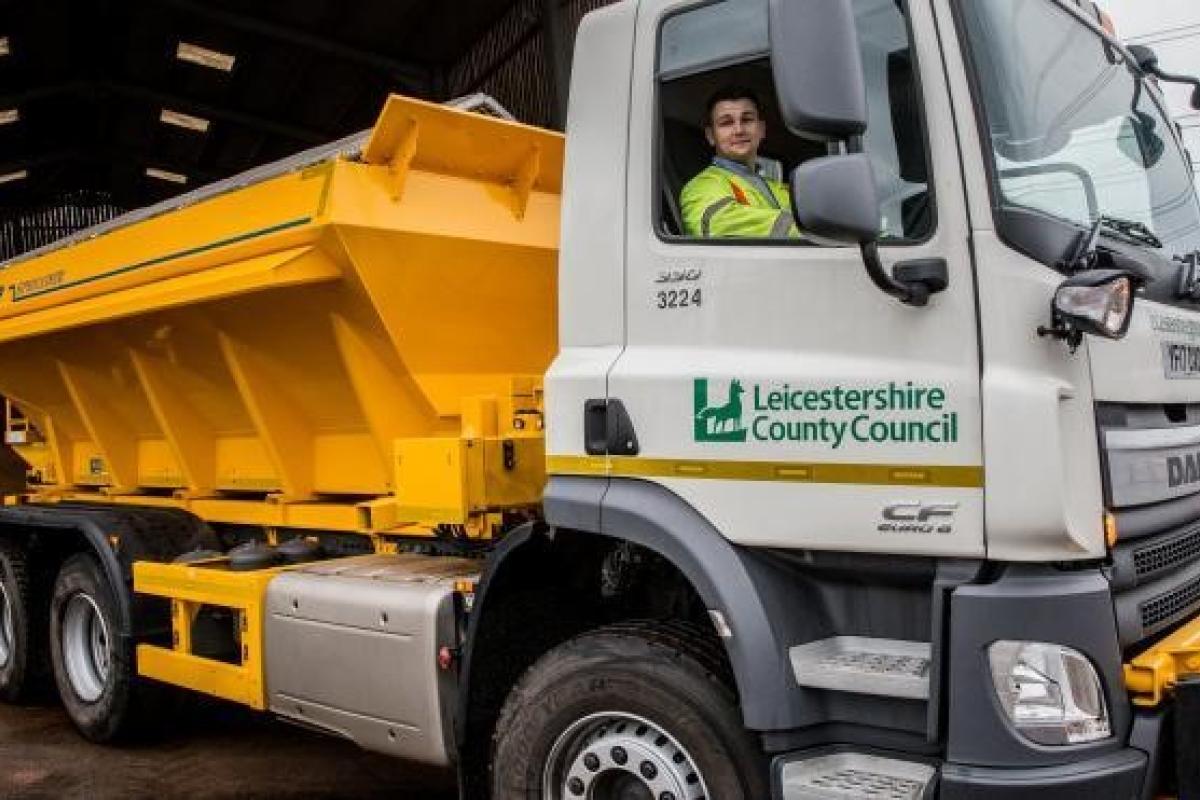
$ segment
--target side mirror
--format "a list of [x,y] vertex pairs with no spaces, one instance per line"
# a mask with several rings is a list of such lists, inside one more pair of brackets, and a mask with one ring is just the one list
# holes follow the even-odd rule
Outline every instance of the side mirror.
[[1166,144],[1156,131],[1156,123],[1152,117],[1142,111],[1135,111],[1132,118],[1127,118],[1122,124],[1118,147],[1129,160],[1140,167],[1151,168],[1159,163],[1166,150]]
[[822,157],[805,162],[794,170],[791,177],[791,197],[797,225],[807,234],[841,243],[864,244],[877,240],[882,226],[873,171],[869,157],[865,153]]
[[839,142],[862,134],[867,130],[867,93],[853,8],[851,0],[769,0],[769,33],[772,69],[782,117],[787,127],[796,135]]
[[870,159],[862,150],[862,138],[868,127],[867,91],[852,0],[769,0],[769,37],[774,81],[783,122],[794,134],[831,143],[842,153],[812,160],[796,168],[791,177],[793,212],[803,234],[861,246],[866,272],[879,289],[909,305],[926,306],[930,295],[947,288],[947,274],[945,262],[900,265],[894,277],[885,270],[877,250],[881,224],[877,191]]
[[947,263],[939,259],[898,264],[893,275],[888,274],[879,258],[877,242],[882,225],[873,168],[869,157],[864,152],[811,159],[796,168],[791,175],[792,211],[801,230],[810,237],[860,245],[868,275],[879,289],[909,305],[925,306],[931,295],[946,289],[948,285]]

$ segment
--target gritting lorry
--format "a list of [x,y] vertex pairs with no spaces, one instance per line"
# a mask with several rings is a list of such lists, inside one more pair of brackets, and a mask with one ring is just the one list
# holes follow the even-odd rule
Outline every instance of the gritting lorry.
[[[588,15],[577,34],[567,135],[393,96],[371,131],[119,219],[8,263],[0,272],[0,394],[7,398],[6,441],[28,466],[26,483],[0,506],[0,696],[13,703],[50,681],[82,735],[114,742],[155,709],[148,696],[174,687],[225,698],[410,761],[455,766],[464,798],[959,798],[1200,796],[1200,208],[1185,152],[1152,77],[1156,64],[1125,49],[1073,2],[989,0],[627,0]],[[731,83],[754,89],[768,125],[763,162],[789,176],[801,241],[689,239],[680,232],[678,189],[711,158],[700,127],[705,96]]]

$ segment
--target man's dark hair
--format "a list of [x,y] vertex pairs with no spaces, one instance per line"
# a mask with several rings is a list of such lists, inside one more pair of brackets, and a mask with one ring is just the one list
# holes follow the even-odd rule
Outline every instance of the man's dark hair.
[[747,86],[729,85],[719,89],[710,96],[707,102],[704,123],[704,127],[709,128],[713,126],[712,114],[717,104],[724,101],[745,100],[751,101],[761,116],[762,108],[756,93]]

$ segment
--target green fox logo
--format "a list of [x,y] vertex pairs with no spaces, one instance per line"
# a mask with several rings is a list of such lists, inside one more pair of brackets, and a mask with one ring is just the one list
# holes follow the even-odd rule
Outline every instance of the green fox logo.
[[727,401],[722,405],[710,405],[707,379],[694,379],[694,439],[699,442],[746,442],[747,431],[742,422],[743,408],[741,398],[745,391],[739,380],[734,379],[730,381]]

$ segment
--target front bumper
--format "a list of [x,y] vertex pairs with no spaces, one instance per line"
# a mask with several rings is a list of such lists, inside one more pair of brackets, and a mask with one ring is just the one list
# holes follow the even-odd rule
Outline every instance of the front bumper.
[[[932,701],[943,713],[931,715],[930,741],[945,742],[942,760],[844,745],[841,752],[858,753],[876,760],[857,770],[902,782],[907,765],[924,765],[928,778],[902,797],[982,800],[1038,797],[1089,800],[1149,800],[1165,796],[1200,800],[1200,678],[1188,675],[1200,671],[1200,650],[1188,650],[1200,646],[1200,617],[1195,618],[1126,665],[1122,663],[1108,582],[1099,571],[1083,570],[1066,573],[1043,567],[1008,568],[990,583],[961,586],[953,593],[946,645],[946,682],[935,682]],[[1059,747],[1039,746],[1028,741],[1011,726],[996,700],[986,655],[989,643],[1002,639],[1058,642],[1088,655],[1102,678],[1114,736],[1099,742]],[[804,777],[800,763],[812,763],[818,751],[791,753],[776,759],[776,798],[824,797],[819,791],[787,791],[788,777]]]
[[1064,766],[1023,769],[973,767],[953,764],[945,764],[941,772],[939,797],[945,800],[1027,800],[1036,794],[1056,800],[1130,800],[1142,797],[1149,759],[1146,753],[1133,749],[1125,749],[1105,756]]
[[[949,695],[944,699],[948,721],[946,759],[940,772],[940,796],[950,798],[1028,798],[1034,790],[1048,790],[1048,798],[1151,798],[1177,792],[1181,800],[1200,800],[1200,785],[1187,776],[1189,760],[1200,759],[1200,685],[1183,681],[1192,658],[1200,656],[1200,616],[1193,619],[1127,664],[1123,664],[1109,583],[1099,571],[1082,570],[1067,572],[1027,566],[1009,568],[993,583],[960,587],[952,598]],[[1048,747],[1031,744],[1012,728],[995,701],[995,691],[984,659],[988,643],[1002,639],[1057,642],[1087,654],[1102,679],[1113,732],[1111,739],[1076,746]]]
[[949,763],[942,765],[937,796],[949,800],[1003,800],[1032,797],[1034,792],[1045,792],[1045,797],[1086,800],[1150,800],[1161,797],[1173,797],[1179,800],[1200,800],[1200,678],[1180,680],[1174,687],[1170,698],[1157,708],[1138,710],[1132,722],[1127,747],[1102,756],[1060,766],[1028,768],[983,768]]

